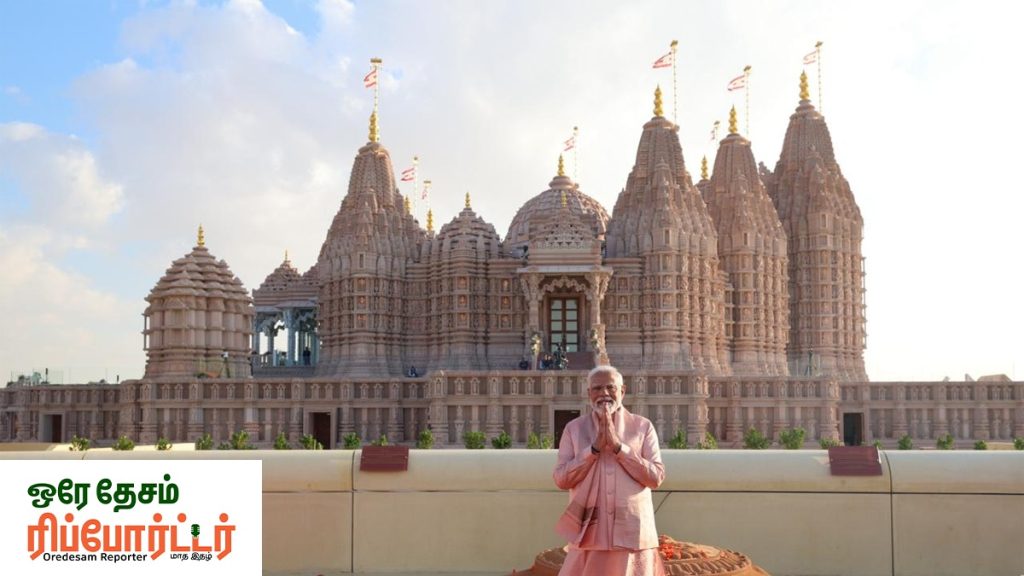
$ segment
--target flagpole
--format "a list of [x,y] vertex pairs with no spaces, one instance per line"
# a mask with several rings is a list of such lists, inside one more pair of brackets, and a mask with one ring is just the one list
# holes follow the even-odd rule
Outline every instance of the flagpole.
[[578,126],[574,126],[573,131],[573,154],[574,152],[573,161],[574,166],[573,169],[573,181],[578,184],[578,149],[579,145],[578,136],[579,131]]
[[382,59],[378,57],[370,58],[371,65],[375,73],[374,96],[374,113],[377,117],[377,122],[378,140],[379,142],[380,127],[379,104],[379,89],[381,80],[380,75],[380,68],[382,64]]
[[747,139],[750,140],[751,136],[750,132],[749,115],[750,91],[751,91],[750,82],[751,66],[747,65],[744,69],[745,85],[745,104],[746,108],[745,112],[746,134]]
[[822,41],[818,41],[815,46],[816,50],[817,77],[818,85],[818,110],[823,116],[822,84],[821,57],[821,47],[823,43]]
[[417,201],[417,197],[419,194],[418,165],[419,161],[418,156],[413,156],[413,173],[414,179],[413,208],[415,212]]
[[677,68],[676,64],[678,40],[673,40],[670,45],[671,49],[672,59],[673,87],[673,121],[678,127],[678,121],[677,114],[678,110],[677,89],[677,76],[676,72]]

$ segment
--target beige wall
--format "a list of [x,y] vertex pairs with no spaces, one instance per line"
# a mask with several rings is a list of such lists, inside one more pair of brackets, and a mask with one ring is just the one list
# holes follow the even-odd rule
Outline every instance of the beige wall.
[[[913,575],[1015,575],[1024,573],[1024,549],[1018,540],[1024,531],[1024,453],[1016,451],[882,452],[882,477],[831,477],[825,451],[718,451],[664,451],[668,479],[654,496],[659,533],[743,552],[772,574]],[[365,473],[358,470],[359,451],[235,452],[0,452],[0,471],[8,460],[48,458],[259,458],[263,460],[264,520],[276,528],[264,533],[264,572],[270,574],[325,574],[355,572],[456,572],[501,574],[528,567],[537,551],[561,544],[552,527],[568,498],[550,482],[556,452],[524,450],[412,450],[408,473]]]

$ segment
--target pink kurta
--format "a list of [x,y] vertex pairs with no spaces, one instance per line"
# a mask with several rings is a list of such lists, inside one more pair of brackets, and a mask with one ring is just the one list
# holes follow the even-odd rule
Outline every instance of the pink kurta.
[[556,528],[569,541],[568,553],[560,575],[627,575],[648,576],[664,574],[657,551],[658,537],[655,526],[651,489],[659,486],[665,477],[656,433],[649,419],[631,414],[621,407],[612,418],[623,446],[617,456],[609,449],[598,455],[592,454],[591,447],[597,434],[598,418],[594,413],[574,419],[565,428],[559,445],[558,464],[554,472],[554,480],[559,489],[570,489],[570,506]]

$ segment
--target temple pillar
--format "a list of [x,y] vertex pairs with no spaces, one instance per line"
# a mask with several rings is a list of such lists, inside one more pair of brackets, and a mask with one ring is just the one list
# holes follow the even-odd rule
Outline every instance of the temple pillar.
[[294,324],[295,319],[292,309],[284,309],[284,321],[287,338],[287,349],[285,361],[285,366],[291,366],[294,364],[295,354],[295,328]]

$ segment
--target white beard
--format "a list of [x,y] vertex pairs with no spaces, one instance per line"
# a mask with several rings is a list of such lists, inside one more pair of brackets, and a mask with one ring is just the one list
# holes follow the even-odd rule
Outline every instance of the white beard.
[[599,399],[599,400],[591,402],[591,407],[594,412],[599,413],[606,410],[605,405],[609,403],[611,407],[609,412],[613,414],[617,412],[621,407],[621,401]]

